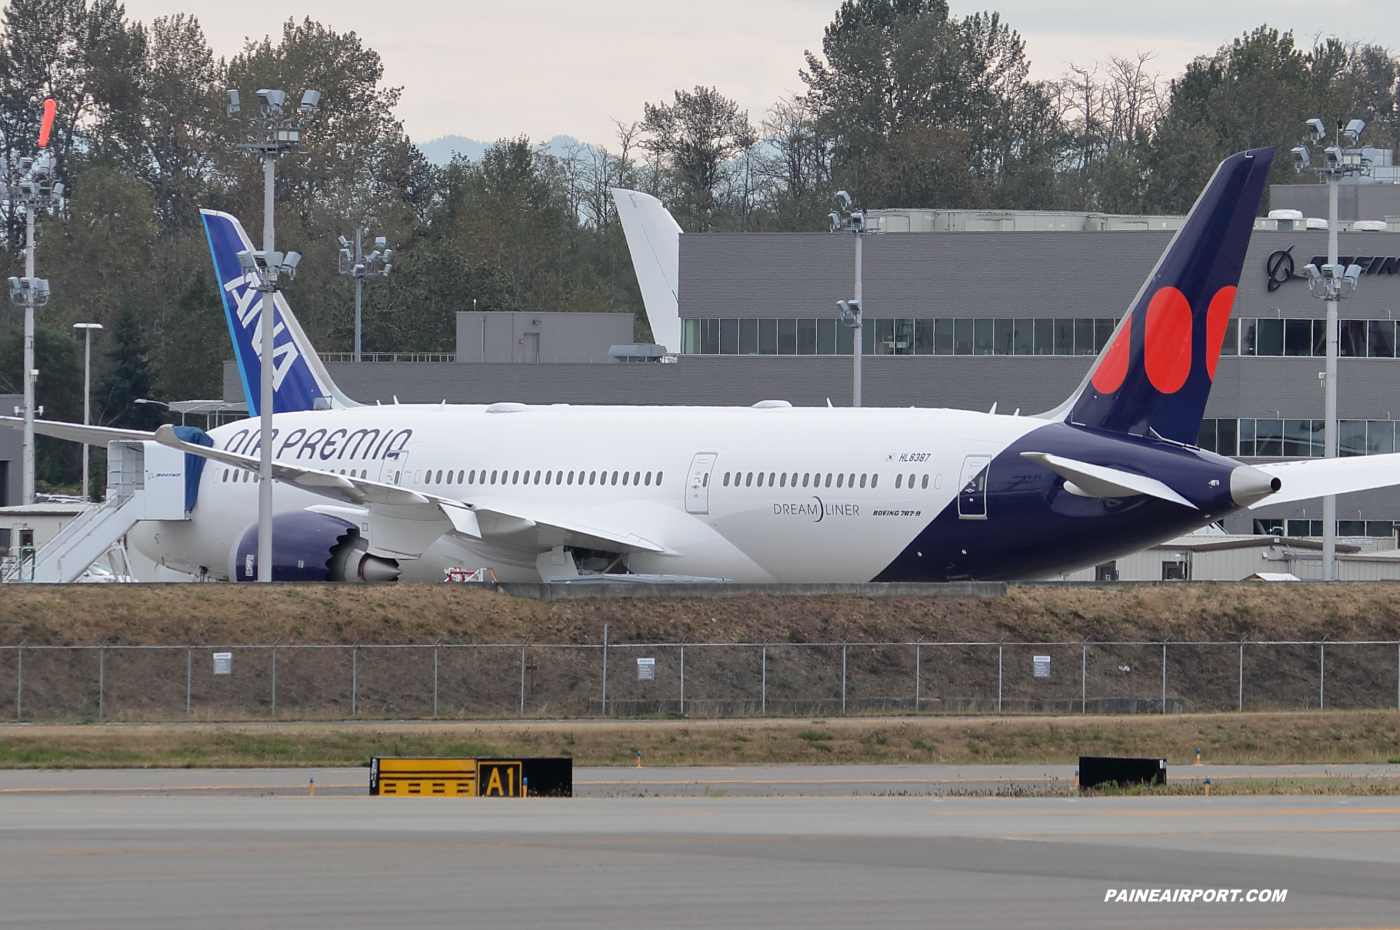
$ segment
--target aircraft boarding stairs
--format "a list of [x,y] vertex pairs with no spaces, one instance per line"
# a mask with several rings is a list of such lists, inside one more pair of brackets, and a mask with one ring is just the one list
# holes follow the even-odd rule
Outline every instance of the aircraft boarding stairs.
[[8,582],[69,583],[77,581],[88,569],[141,520],[187,520],[186,454],[151,441],[113,441],[108,444],[108,478],[106,499],[102,505],[85,511],[37,551],[32,561],[27,559],[19,561],[3,579]]

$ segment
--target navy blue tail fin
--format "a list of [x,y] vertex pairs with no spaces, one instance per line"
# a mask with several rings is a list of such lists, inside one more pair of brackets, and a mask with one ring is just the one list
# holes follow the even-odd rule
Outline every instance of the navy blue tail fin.
[[[250,286],[238,258],[239,252],[252,250],[253,246],[239,221],[229,214],[210,210],[201,210],[250,416],[257,416],[261,373],[261,328],[263,320],[264,297]],[[358,406],[338,390],[282,295],[278,292],[273,295],[275,325],[273,359],[274,413]]]
[[1139,435],[1156,434],[1165,439],[1191,444],[1196,442],[1256,215],[1275,150],[1269,148],[1237,153],[1222,162],[1134,300],[1132,306],[1074,396],[1050,415],[1064,416],[1073,424]]

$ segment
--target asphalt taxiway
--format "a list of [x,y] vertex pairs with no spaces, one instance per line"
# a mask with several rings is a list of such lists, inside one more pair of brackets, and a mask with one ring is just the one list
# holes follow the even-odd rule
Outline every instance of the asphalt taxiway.
[[[282,928],[565,927],[599,928],[716,927],[1233,928],[1392,927],[1400,924],[1400,797],[1154,797],[1130,798],[863,796],[714,797],[617,797],[522,799],[370,798],[362,792],[364,770],[322,770],[316,796],[262,789],[303,786],[307,772],[180,772],[0,772],[0,912],[9,926],[276,927]],[[1132,888],[1288,889],[1282,903],[1105,903],[1107,891]],[[829,767],[803,770],[808,779],[860,783],[862,772]],[[323,794],[338,777],[358,794]],[[623,770],[577,770],[580,784],[599,772],[617,777]],[[711,783],[735,769],[699,773]],[[680,770],[640,770],[647,777]]]

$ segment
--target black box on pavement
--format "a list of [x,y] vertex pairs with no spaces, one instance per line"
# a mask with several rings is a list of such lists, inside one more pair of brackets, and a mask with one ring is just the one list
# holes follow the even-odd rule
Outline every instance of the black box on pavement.
[[1132,785],[1164,785],[1166,777],[1166,759],[1081,756],[1079,760],[1079,788],[1085,789],[1107,784],[1117,784],[1120,788]]

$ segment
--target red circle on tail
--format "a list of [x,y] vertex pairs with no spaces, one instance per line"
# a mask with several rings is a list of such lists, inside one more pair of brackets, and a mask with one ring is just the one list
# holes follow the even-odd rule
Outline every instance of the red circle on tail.
[[1092,376],[1091,382],[1094,388],[1103,394],[1113,393],[1120,387],[1126,375],[1128,366],[1132,316],[1128,315],[1116,337]]
[[1185,384],[1191,369],[1192,347],[1192,314],[1190,304],[1182,293],[1172,286],[1161,288],[1152,298],[1147,309],[1144,331],[1144,365],[1149,379],[1155,388],[1165,394],[1175,393]]
[[1227,286],[1219,290],[1210,302],[1207,317],[1207,369],[1209,377],[1213,380],[1225,334],[1231,314],[1237,287]]

